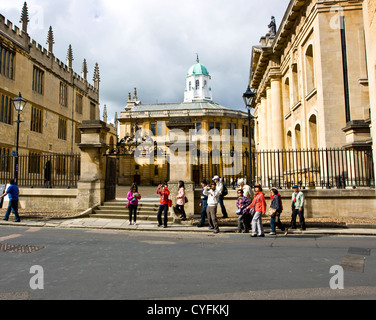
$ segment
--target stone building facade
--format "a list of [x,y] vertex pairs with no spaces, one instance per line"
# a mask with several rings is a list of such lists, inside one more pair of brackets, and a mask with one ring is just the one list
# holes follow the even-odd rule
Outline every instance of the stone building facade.
[[[257,150],[305,149],[370,146],[371,140],[369,125],[370,121],[370,103],[367,71],[366,48],[364,33],[363,1],[333,1],[327,2],[308,0],[291,0],[281,23],[276,33],[270,32],[260,40],[260,44],[253,47],[252,53],[250,85],[257,93],[255,104],[256,129],[255,137]],[[374,0],[367,3],[374,4]]]
[[[368,78],[369,88],[370,105],[371,113],[371,125],[372,139],[374,143],[376,140],[376,32],[375,34],[376,26],[376,2],[372,0],[365,0],[363,3],[363,10],[364,24],[367,53]],[[374,163],[376,163],[376,154],[374,146],[373,149]]]
[[[199,184],[200,180],[204,178],[211,180],[214,176],[218,175],[225,178],[227,183],[232,179],[247,177],[249,173],[249,140],[248,113],[232,110],[215,103],[212,99],[212,93],[210,83],[211,77],[207,69],[197,59],[197,63],[190,68],[186,77],[186,87],[183,103],[167,104],[144,105],[138,100],[136,88],[133,97],[129,94],[128,103],[121,115],[119,120],[120,126],[120,138],[134,135],[136,126],[143,132],[147,132],[162,149],[166,151],[168,146],[171,145],[170,133],[173,128],[184,126],[191,131],[186,133],[187,145],[193,143],[198,150],[199,156],[193,161],[192,176],[187,179]],[[166,159],[153,158],[153,163],[143,164],[135,161],[135,157],[121,157],[119,167],[119,185],[129,185],[134,182],[144,185],[151,185],[170,180],[170,166],[166,155]],[[225,153],[219,153],[216,151],[223,151],[223,144],[213,145],[212,140],[204,145],[201,140],[205,133],[215,132],[211,130],[217,130],[214,140],[228,141],[227,151],[234,157],[225,162]],[[229,162],[234,168],[234,174],[226,174]],[[202,160],[204,152],[210,159]],[[215,150],[216,160],[213,160],[213,149]],[[240,159],[232,164],[231,159]],[[234,150],[238,153],[230,153]]]
[[94,69],[93,85],[88,82],[88,68],[86,60],[83,61],[82,74],[77,74],[72,68],[73,58],[73,51],[70,45],[68,49],[66,63],[59,60],[54,54],[53,47],[55,42],[51,26],[47,35],[47,49],[43,47],[30,38],[27,29],[29,21],[27,4],[25,2],[21,17],[21,29],[6,20],[4,16],[0,14],[0,146],[2,155],[8,155],[15,150],[16,140],[16,127],[17,114],[11,102],[20,93],[28,102],[21,115],[20,136],[19,145],[21,154],[64,153],[79,153],[78,144],[81,140],[79,126],[83,120],[99,120],[100,116],[99,103],[99,89],[100,79],[98,63]]

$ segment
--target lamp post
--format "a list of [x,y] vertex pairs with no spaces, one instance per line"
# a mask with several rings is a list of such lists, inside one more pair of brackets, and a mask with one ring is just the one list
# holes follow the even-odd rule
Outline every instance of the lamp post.
[[20,92],[18,97],[12,100],[14,106],[17,113],[17,121],[15,121],[17,124],[17,131],[16,148],[15,163],[14,170],[14,174],[15,184],[18,185],[18,181],[19,163],[19,145],[20,127],[20,123],[24,121],[20,121],[20,114],[24,109],[26,105],[27,101],[23,98],[22,97]]
[[249,134],[248,132],[249,140],[249,163],[250,181],[250,185],[252,188],[254,184],[253,169],[252,164],[253,166],[252,160],[253,156],[252,155],[252,138],[251,119],[252,121],[253,117],[251,114],[251,110],[253,107],[253,103],[256,96],[255,92],[251,90],[250,86],[248,86],[247,91],[243,94],[243,98],[247,109],[248,111],[248,122]]

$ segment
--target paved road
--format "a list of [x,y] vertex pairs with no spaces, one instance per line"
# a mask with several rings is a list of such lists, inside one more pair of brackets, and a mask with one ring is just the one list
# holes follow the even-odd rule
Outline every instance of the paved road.
[[[146,299],[188,300],[225,299],[362,299],[376,299],[376,238],[308,236],[272,237],[252,239],[247,235],[223,234],[216,236],[209,234],[139,232],[98,230],[65,230],[59,229],[0,227],[0,299],[75,299],[119,299],[123,300]],[[330,273],[331,266],[345,264],[345,290],[331,290],[329,284],[332,277]],[[31,278],[42,273],[30,274],[32,266],[42,266],[44,290],[31,290],[30,283]],[[17,254],[11,250],[21,250]]]

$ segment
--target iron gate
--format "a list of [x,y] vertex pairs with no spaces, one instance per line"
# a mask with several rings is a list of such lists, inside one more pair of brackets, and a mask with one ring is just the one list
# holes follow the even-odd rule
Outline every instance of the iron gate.
[[117,158],[111,157],[107,157],[106,165],[106,169],[105,190],[105,201],[111,201],[116,199],[117,174]]

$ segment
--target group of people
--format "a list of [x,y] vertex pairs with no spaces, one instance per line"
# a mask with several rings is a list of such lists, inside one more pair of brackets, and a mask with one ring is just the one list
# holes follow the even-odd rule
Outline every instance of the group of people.
[[[266,214],[270,217],[271,235],[276,235],[277,226],[286,236],[289,230],[281,223],[281,216],[283,212],[283,207],[282,198],[277,188],[272,188],[270,196],[271,200],[270,208],[267,213],[267,207],[265,198],[265,194],[260,184],[255,185],[253,194],[251,187],[245,184],[243,179],[239,179],[239,188],[237,192],[238,197],[236,206],[237,210],[236,214],[239,216],[237,233],[248,233],[252,230],[251,237],[265,237],[262,218]],[[200,205],[202,209],[200,223],[197,227],[204,227],[205,219],[207,217],[210,229],[214,230],[214,233],[219,233],[219,227],[216,213],[221,193],[221,189],[217,189],[216,177],[209,187],[206,181],[201,181],[202,189],[202,193]],[[296,229],[297,216],[299,216],[301,229],[306,230],[304,214],[304,195],[295,184],[292,196],[292,213],[291,228]]]
[[[242,179],[238,180],[239,188],[237,192],[238,198],[236,203],[238,219],[238,233],[249,233],[252,231],[251,237],[265,237],[263,222],[263,216],[267,215],[270,219],[271,232],[270,235],[276,235],[276,229],[278,228],[287,236],[289,229],[282,224],[281,220],[281,216],[284,210],[281,195],[277,188],[271,188],[270,193],[271,204],[268,212],[265,197],[261,184],[254,185],[254,190]],[[200,223],[198,225],[199,229],[203,227],[207,218],[210,228],[215,234],[219,233],[219,227],[217,215],[218,204],[222,210],[223,218],[228,218],[227,210],[224,205],[224,197],[228,194],[228,190],[219,177],[215,176],[210,184],[205,180],[201,181],[202,190],[200,206],[202,210]],[[172,200],[168,199],[171,193],[166,182],[159,185],[156,192],[160,197],[160,205],[157,217],[159,227],[167,228],[168,224],[168,213],[169,209],[172,205]],[[292,201],[292,212],[291,229],[296,229],[297,225],[297,217],[299,216],[301,229],[306,230],[304,211],[304,194],[300,191],[298,185],[293,186]],[[138,202],[141,198],[137,185],[133,184],[127,196],[129,212],[129,224],[137,225],[137,210]],[[184,208],[188,200],[185,191],[185,186],[183,181],[179,181],[178,193],[176,197],[176,206],[174,210],[184,222],[188,219]]]

